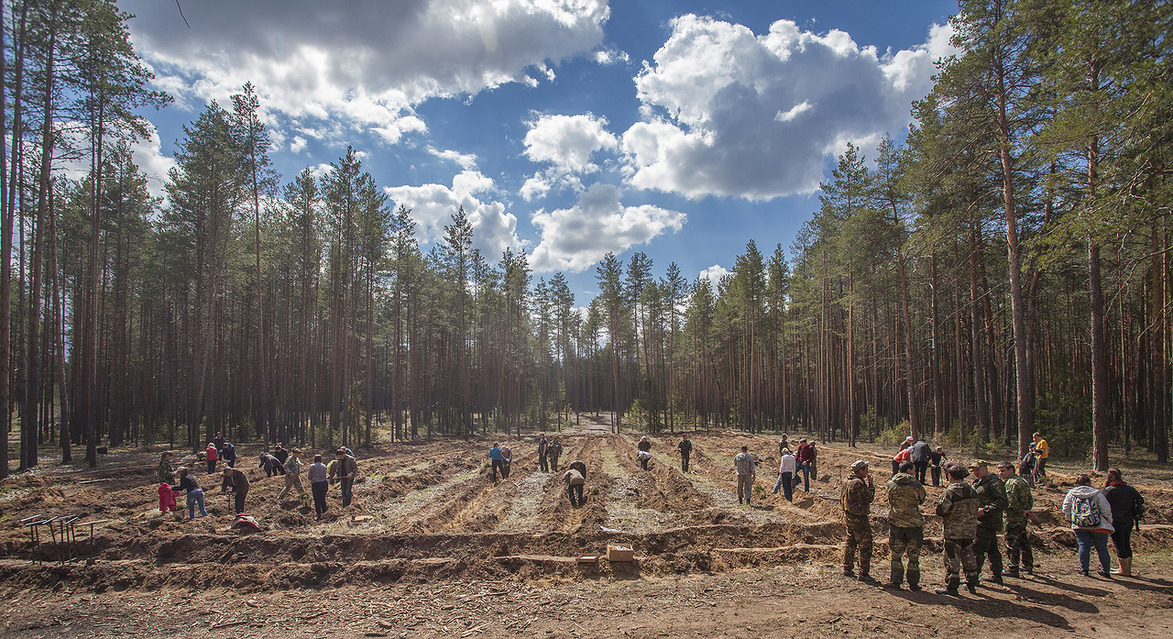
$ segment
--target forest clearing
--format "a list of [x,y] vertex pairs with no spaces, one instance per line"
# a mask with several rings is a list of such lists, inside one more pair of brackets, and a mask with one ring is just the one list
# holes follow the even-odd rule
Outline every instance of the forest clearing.
[[[159,513],[154,451],[114,452],[97,471],[46,465],[0,483],[0,594],[10,602],[0,634],[7,636],[173,635],[186,627],[212,637],[272,636],[276,630],[319,636],[467,637],[544,636],[755,636],[792,628],[809,635],[920,636],[981,629],[1005,636],[1044,636],[1052,631],[1168,636],[1173,617],[1173,492],[1166,469],[1124,470],[1151,505],[1136,540],[1138,578],[1090,579],[1076,574],[1073,536],[1058,511],[1074,470],[1060,463],[1051,473],[1055,485],[1035,489],[1036,518],[1029,530],[1039,566],[1036,575],[955,599],[929,593],[942,582],[940,521],[930,511],[941,489],[930,486],[922,566],[925,592],[888,591],[841,576],[843,526],[837,488],[854,458],[871,462],[878,487],[870,521],[877,540],[873,573],[886,575],[887,453],[823,444],[810,493],[797,490],[793,504],[770,492],[778,463],[777,438],[726,432],[695,432],[691,473],[681,473],[673,435],[653,436],[653,463],[643,472],[634,458],[636,435],[613,435],[601,427],[565,435],[563,463],[580,458],[588,467],[586,505],[571,509],[559,473],[538,471],[535,435],[500,440],[514,449],[513,474],[494,483],[485,459],[490,439],[417,441],[356,450],[359,467],[352,506],[343,509],[332,486],[327,514],[317,522],[311,508],[292,497],[278,505],[282,476],[266,477],[255,465],[257,450],[245,445],[238,465],[253,481],[246,508],[264,530],[246,533],[234,528],[231,505],[217,492],[220,474],[210,475],[185,452],[175,462],[191,466],[207,492],[209,516],[188,521],[185,512]],[[19,520],[32,515],[80,514],[79,522],[105,520],[93,533],[79,529],[75,561],[60,564],[46,532],[37,551]],[[732,456],[745,443],[760,463],[751,507],[737,505]],[[634,548],[633,562],[608,562],[608,545]],[[157,620],[160,598],[169,602],[166,623]],[[579,556],[603,554],[595,563],[580,563]]]

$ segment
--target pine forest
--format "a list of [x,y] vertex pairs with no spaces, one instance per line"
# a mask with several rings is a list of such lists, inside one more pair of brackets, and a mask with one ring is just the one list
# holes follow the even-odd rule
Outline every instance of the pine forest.
[[1173,351],[1170,206],[1173,201],[1173,5],[1163,1],[961,0],[953,25],[959,55],[939,62],[930,95],[909,106],[915,124],[884,139],[847,142],[823,182],[807,223],[791,245],[759,246],[749,237],[726,277],[716,284],[635,252],[608,255],[592,269],[599,295],[576,300],[563,273],[535,273],[521,248],[490,256],[473,248],[473,227],[463,209],[453,210],[442,241],[421,247],[411,209],[394,207],[356,148],[345,151],[326,170],[279,176],[269,161],[270,140],[257,87],[246,83],[228,103],[206,103],[185,128],[162,198],[152,197],[130,144],[146,135],[149,114],[170,102],[130,44],[126,15],[110,0],[16,0],[3,2],[0,135],[0,209],[3,221],[0,296],[0,400],[16,452],[0,437],[0,478],[49,454],[96,465],[99,447],[163,443],[194,452],[219,431],[241,441],[360,446],[382,431],[392,440],[558,430],[588,413],[605,416],[616,431],[658,433],[721,427],[753,433],[800,431],[847,443],[923,434],[971,450],[1011,447],[1024,454],[1034,431],[1047,431],[1053,449],[1105,470],[1112,450],[1143,449],[1168,459]]

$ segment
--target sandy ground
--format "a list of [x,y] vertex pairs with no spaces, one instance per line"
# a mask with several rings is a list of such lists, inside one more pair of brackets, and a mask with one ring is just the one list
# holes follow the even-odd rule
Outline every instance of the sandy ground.
[[[114,451],[97,470],[46,465],[0,483],[0,595],[5,598],[0,637],[157,636],[266,637],[280,632],[300,636],[481,637],[572,637],[918,636],[979,632],[1010,636],[1173,636],[1173,492],[1165,469],[1142,465],[1124,471],[1150,502],[1149,518],[1135,537],[1139,578],[1107,580],[1077,574],[1073,537],[1056,514],[1076,468],[1053,465],[1053,487],[1035,489],[1037,524],[1030,526],[1039,566],[1035,576],[952,598],[930,592],[943,581],[939,519],[928,516],[922,568],[925,591],[887,590],[840,576],[843,528],[837,490],[851,460],[865,458],[886,477],[888,453],[821,444],[818,479],[791,503],[772,493],[778,454],[776,439],[717,432],[695,433],[692,472],[684,475],[673,455],[677,436],[653,437],[653,467],[642,472],[633,457],[636,435],[613,435],[597,427],[564,434],[561,466],[580,458],[588,465],[587,504],[571,509],[560,476],[537,471],[535,436],[501,439],[514,449],[513,474],[495,482],[484,460],[491,440],[399,442],[358,451],[360,474],[353,505],[343,510],[332,486],[330,512],[320,521],[297,499],[276,503],[283,477],[265,478],[248,446],[240,464],[253,482],[246,507],[265,530],[248,534],[235,530],[217,479],[202,468],[196,475],[208,493],[209,517],[194,520],[157,511],[156,451]],[[18,520],[34,514],[79,514],[79,521],[106,520],[89,540],[88,527],[78,534],[77,560],[60,566],[52,543],[34,547]],[[761,461],[753,506],[738,505],[731,457],[744,442]],[[887,492],[879,480],[871,525],[877,541],[873,575],[887,576]],[[608,544],[633,547],[635,562],[578,563],[579,555],[604,553]],[[929,487],[929,505],[941,489]]]

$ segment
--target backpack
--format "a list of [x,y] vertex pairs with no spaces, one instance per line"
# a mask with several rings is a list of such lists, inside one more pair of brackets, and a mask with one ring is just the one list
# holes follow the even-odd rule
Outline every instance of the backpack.
[[1098,527],[1101,523],[1101,514],[1097,503],[1093,496],[1082,496],[1075,499],[1072,510],[1072,523],[1076,526],[1082,528],[1093,528]]
[[1134,499],[1133,504],[1130,510],[1130,513],[1135,521],[1138,522],[1142,521],[1147,512],[1147,505],[1139,495],[1137,499]]

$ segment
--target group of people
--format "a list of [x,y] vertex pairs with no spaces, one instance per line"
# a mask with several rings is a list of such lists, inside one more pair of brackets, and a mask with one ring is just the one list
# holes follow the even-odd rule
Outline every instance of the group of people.
[[814,475],[817,453],[814,442],[809,442],[805,437],[799,440],[796,454],[791,452],[785,434],[780,443],[780,464],[778,472],[778,479],[773,489],[773,493],[777,494],[781,488],[786,501],[793,501],[793,493],[797,480],[797,472],[802,471],[804,492],[810,492],[810,479]]
[[[261,469],[265,470],[267,477],[284,475],[284,486],[278,495],[278,502],[282,502],[289,494],[295,494],[299,500],[306,500],[312,495],[317,519],[328,509],[326,498],[329,483],[339,483],[341,490],[341,500],[344,508],[352,502],[354,480],[357,475],[357,464],[351,450],[343,446],[334,451],[335,459],[328,464],[323,463],[323,455],[317,454],[306,472],[312,490],[307,494],[301,479],[302,466],[301,451],[297,447],[289,451],[279,444],[273,453],[262,452],[259,457]],[[197,508],[200,516],[207,516],[205,493],[187,467],[172,468],[174,452],[168,451],[162,453],[158,469],[160,510],[164,512],[177,511],[176,494],[185,493],[189,519],[194,519]],[[221,493],[232,499],[234,512],[239,515],[243,513],[250,484],[247,473],[235,467],[236,456],[234,447],[218,434],[203,453],[210,473],[214,472],[216,462],[223,458],[228,464],[222,471]]]
[[538,443],[538,456],[539,470],[542,472],[558,472],[558,462],[563,450],[563,445],[559,437],[555,436],[552,440],[548,439],[544,433],[540,433]]
[[[562,478],[567,487],[567,495],[572,507],[581,507],[585,502],[584,490],[587,474],[586,463],[578,459],[570,462]],[[559,437],[547,438],[545,433],[540,433],[538,440],[538,463],[540,472],[558,472],[558,462],[563,450],[563,445]],[[493,482],[497,482],[499,472],[502,479],[507,479],[511,472],[512,452],[510,447],[504,446],[499,442],[495,442],[488,452]]]
[[[948,483],[935,504],[935,514],[942,518],[945,573],[945,586],[936,590],[937,594],[958,595],[963,573],[967,591],[975,592],[988,558],[991,574],[987,581],[1003,585],[1005,577],[1018,578],[1024,573],[1032,575],[1035,565],[1027,527],[1034,505],[1030,482],[1016,473],[1016,463],[1000,462],[992,473],[989,462],[980,459],[967,466],[953,462],[943,468]],[[1110,469],[1103,491],[1092,487],[1089,475],[1081,475],[1064,500],[1063,513],[1072,526],[1078,543],[1081,573],[1089,575],[1090,548],[1095,547],[1101,563],[1100,575],[1110,578],[1112,574],[1132,575],[1131,529],[1143,510],[1144,498],[1123,480],[1119,469]],[[906,581],[910,590],[920,590],[919,556],[924,540],[924,517],[920,508],[927,498],[922,473],[913,458],[902,459],[887,483],[889,506],[890,579],[884,586],[899,589]],[[870,571],[873,538],[869,516],[876,490],[866,460],[857,460],[850,466],[851,474],[843,483],[840,496],[846,524],[843,575],[856,578],[857,555],[860,580],[875,582]],[[1120,570],[1111,572],[1107,546],[1109,535],[1114,542],[1120,562]],[[998,535],[1004,533],[1006,559],[1004,563]],[[974,481],[966,482],[971,473]]]
[[923,485],[926,485],[927,477],[931,474],[933,487],[940,486],[942,464],[947,458],[941,446],[932,447],[922,439],[918,440],[909,435],[901,444],[900,448],[892,460],[892,474],[895,475],[900,472],[899,468],[902,463],[907,461],[913,464],[915,478]]

